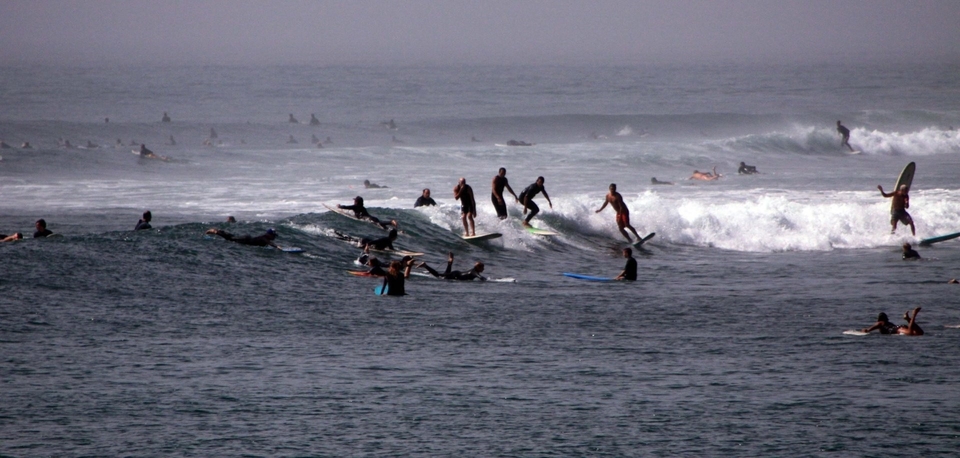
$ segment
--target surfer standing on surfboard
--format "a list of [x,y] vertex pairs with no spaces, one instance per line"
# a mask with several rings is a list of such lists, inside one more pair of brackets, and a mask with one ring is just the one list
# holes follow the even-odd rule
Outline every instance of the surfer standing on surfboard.
[[506,219],[508,215],[505,202],[503,196],[504,189],[508,190],[518,203],[520,200],[510,186],[508,180],[505,176],[506,172],[505,168],[501,167],[498,171],[498,174],[492,179],[492,190],[491,199],[500,220]]
[[524,205],[523,214],[527,214],[528,208],[530,211],[529,215],[523,220],[523,226],[530,227],[530,220],[538,214],[540,210],[536,203],[532,200],[536,195],[542,192],[552,210],[552,203],[547,192],[544,187],[545,178],[541,176],[536,179],[536,181],[523,190],[520,194],[519,199]]
[[629,216],[629,211],[623,199],[621,194],[617,192],[617,186],[614,182],[609,185],[609,191],[602,206],[595,213],[599,213],[606,208],[609,203],[616,213],[615,219],[620,232],[630,243],[634,243],[624,228],[629,228],[637,238],[639,240],[641,237],[630,223]]
[[885,193],[881,185],[877,186],[884,198],[893,198],[891,210],[891,221],[892,229],[891,233],[895,233],[899,221],[910,226],[912,235],[916,235],[915,230],[915,226],[912,218],[906,210],[909,206],[908,185],[902,184],[899,189],[892,193]]
[[841,124],[841,120],[837,120],[837,130],[841,137],[841,146],[847,146],[851,152],[855,151],[853,147],[849,143],[850,134],[850,130]]
[[465,178],[461,177],[458,183],[453,190],[455,199],[461,201],[461,217],[464,228],[464,236],[476,236],[474,219],[477,215],[476,208],[476,204],[472,187],[466,184]]

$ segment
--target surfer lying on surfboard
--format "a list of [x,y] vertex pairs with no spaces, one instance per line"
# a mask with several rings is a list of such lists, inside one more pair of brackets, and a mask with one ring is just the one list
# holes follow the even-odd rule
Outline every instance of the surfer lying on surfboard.
[[470,281],[477,279],[484,281],[487,279],[480,274],[484,271],[484,264],[478,260],[471,269],[465,272],[451,270],[454,259],[454,254],[450,251],[448,254],[448,263],[445,272],[441,274],[426,264],[426,262],[421,262],[418,267],[422,267],[435,277],[450,280],[455,280]]
[[886,314],[882,312],[878,314],[877,322],[873,325],[867,328],[862,329],[862,332],[868,333],[877,330],[882,334],[889,334],[910,335],[919,336],[925,333],[916,323],[916,316],[922,307],[918,307],[913,310],[913,315],[911,316],[909,311],[905,312],[903,317],[909,324],[897,326],[890,322]]
[[392,220],[388,223],[383,223],[377,218],[371,215],[364,206],[364,202],[362,196],[356,196],[354,199],[354,204],[346,206],[339,204],[338,203],[337,208],[346,210],[350,210],[354,212],[354,216],[358,219],[369,221],[381,227],[382,229],[387,230],[387,225],[392,225],[399,230],[398,224],[396,220]]
[[206,234],[219,236],[227,240],[244,245],[258,246],[261,247],[270,246],[275,248],[279,248],[273,241],[278,237],[275,230],[270,227],[264,234],[254,237],[247,235],[240,237],[235,236],[225,231],[214,228],[206,230]]
[[381,250],[390,250],[394,251],[397,249],[393,246],[393,242],[397,239],[397,233],[396,229],[391,229],[387,237],[385,237],[374,239],[363,237],[365,238],[358,238],[344,234],[338,231],[334,231],[334,237],[340,240],[356,243],[359,248],[363,248],[366,252],[370,249]]
[[689,180],[713,181],[718,179],[722,176],[716,172],[716,167],[713,167],[713,173],[709,172],[700,172],[697,170],[695,170]]

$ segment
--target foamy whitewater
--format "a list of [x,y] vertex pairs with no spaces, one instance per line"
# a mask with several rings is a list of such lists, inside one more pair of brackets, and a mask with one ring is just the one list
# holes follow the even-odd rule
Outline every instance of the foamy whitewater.
[[[626,455],[950,455],[960,446],[959,297],[958,240],[917,248],[921,239],[960,231],[960,71],[957,65],[781,66],[700,65],[668,67],[212,67],[0,68],[0,139],[12,148],[0,150],[0,233],[31,233],[38,217],[63,238],[0,243],[4,274],[0,279],[0,392],[0,455],[319,455],[621,456]],[[482,259],[493,282],[451,283],[414,275],[403,299],[374,297],[375,281],[349,276],[359,250],[331,237],[334,230],[368,238],[384,235],[374,226],[328,212],[322,204],[347,204],[358,194],[380,219],[397,219],[405,233],[396,243],[441,269],[451,250],[460,269]],[[637,253],[641,279],[634,284],[583,283],[560,275],[567,272],[613,277],[624,267],[612,209],[597,213],[610,182],[618,184],[637,232],[658,234]],[[560,233],[555,237],[534,237],[521,229],[522,208],[508,196],[509,220],[500,222],[489,200],[490,180],[501,166],[516,194],[542,175],[553,206],[541,194],[535,226]],[[925,337],[847,336],[842,331],[869,326],[881,310],[894,318],[918,306]],[[907,162],[917,163],[909,209],[918,229],[890,231],[890,199],[883,198]],[[502,232],[496,241],[466,244],[452,188],[462,176],[474,189],[479,209],[477,232]],[[280,245],[303,247],[303,255],[242,246],[202,237],[210,226],[253,236],[275,227]],[[840,145],[836,120],[850,128],[855,155]],[[155,230],[131,232],[141,212],[150,209]],[[422,188],[430,188],[439,206],[413,209]],[[146,160],[130,153],[142,143],[170,161]],[[925,259],[902,262],[899,245],[911,242]],[[688,181],[694,169],[723,174],[713,182]],[[760,175],[737,175],[739,162],[756,166]],[[508,139],[534,143],[526,147],[505,147]],[[364,179],[386,188],[364,189]]]

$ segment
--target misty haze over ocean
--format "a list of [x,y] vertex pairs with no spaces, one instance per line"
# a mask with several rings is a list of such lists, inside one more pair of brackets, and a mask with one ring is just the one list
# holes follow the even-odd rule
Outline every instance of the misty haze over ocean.
[[[11,147],[0,150],[0,233],[23,232],[28,239],[0,244],[0,456],[446,456],[847,455],[952,456],[960,445],[959,331],[957,239],[919,248],[920,239],[960,231],[960,76],[958,11],[954,2],[728,2],[193,2],[2,2],[0,10],[0,139]],[[415,269],[402,298],[373,296],[376,280],[351,276],[359,250],[333,236],[382,237],[378,227],[327,211],[323,205],[348,204],[358,194],[381,220],[397,219],[403,232],[395,244],[441,270],[450,251],[459,270],[483,260],[490,282],[447,282]],[[562,276],[563,271],[610,278],[622,271],[624,242],[609,208],[597,214],[610,182],[618,184],[638,233],[657,235],[634,253],[640,268],[638,282],[585,282]],[[540,195],[534,225],[560,235],[536,237],[521,228],[522,207],[507,195],[508,220],[497,219],[487,189],[500,166],[517,194],[542,175],[553,206]],[[909,211],[917,225],[890,233],[890,201],[882,197],[910,161],[916,164]],[[452,189],[461,176],[473,187],[478,205],[477,232],[502,232],[496,240],[467,244]],[[872,324],[880,311],[896,319],[917,306],[924,337],[843,334]],[[280,246],[303,248],[302,254],[240,245],[203,235],[212,226],[240,235],[276,229]],[[836,120],[850,128],[855,155],[840,145]],[[724,177],[711,183],[687,180],[693,172],[716,169]],[[30,239],[39,217],[60,237]],[[438,206],[412,208],[424,187],[431,189]],[[150,209],[153,230],[132,231],[142,212]],[[900,260],[904,242],[919,250],[921,261]],[[759,175],[737,175],[739,162],[757,166]],[[140,143],[169,161],[139,157]],[[364,179],[386,188],[363,188]]]

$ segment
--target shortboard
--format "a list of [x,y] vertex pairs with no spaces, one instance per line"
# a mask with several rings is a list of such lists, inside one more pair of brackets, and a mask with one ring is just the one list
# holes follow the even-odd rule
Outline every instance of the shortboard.
[[[356,217],[353,211],[349,210],[345,210],[340,208],[323,203],[323,206],[330,211],[355,221],[367,222],[376,226],[382,228],[379,224],[373,223],[375,222],[369,220]],[[398,234],[406,234],[401,230],[397,229]],[[389,224],[386,225],[390,226]]]
[[564,272],[563,275],[572,278],[582,280],[598,282],[606,282],[615,281],[613,278],[592,276],[573,273]]
[[500,233],[484,233],[486,234],[481,234],[473,236],[461,236],[462,239],[469,242],[478,241],[482,241],[489,240],[501,237],[503,235]]
[[651,233],[633,243],[632,246],[635,247],[639,248],[641,246],[647,241],[653,238],[656,234],[657,233]]
[[278,247],[281,251],[289,253],[301,253],[305,251],[301,248],[297,247]]
[[388,293],[389,289],[389,285],[384,285],[382,284],[375,287],[374,290],[375,295],[385,295]]
[[929,246],[936,243],[949,240],[960,237],[960,232],[950,234],[924,239],[919,242],[920,246]]
[[525,230],[530,233],[534,235],[547,236],[555,236],[560,234],[547,230],[537,228],[530,226],[525,226]]
[[843,332],[844,335],[848,335],[861,336],[868,335],[869,333],[858,330],[847,330]]

